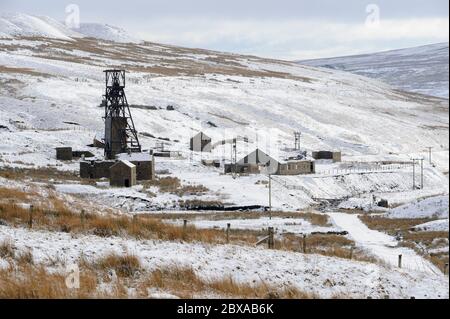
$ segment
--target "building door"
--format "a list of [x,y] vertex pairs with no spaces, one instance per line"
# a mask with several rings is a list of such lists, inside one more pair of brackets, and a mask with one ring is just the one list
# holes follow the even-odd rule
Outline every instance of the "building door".
[[125,187],[130,187],[130,180],[129,179],[125,179],[124,183],[125,185]]

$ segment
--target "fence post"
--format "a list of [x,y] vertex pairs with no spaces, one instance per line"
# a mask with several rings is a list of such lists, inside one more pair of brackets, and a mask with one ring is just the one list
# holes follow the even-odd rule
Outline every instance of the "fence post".
[[274,229],[273,227],[269,227],[268,230],[268,247],[269,249],[273,249],[274,247]]
[[28,223],[30,230],[33,226],[33,214],[34,206],[32,205],[30,205],[29,216],[29,221]]
[[398,257],[398,267],[401,268],[402,268],[402,257],[401,253]]
[[230,232],[231,224],[229,223],[227,225],[226,234],[226,238],[227,244],[229,244],[230,239],[229,235],[230,237]]
[[448,269],[449,271],[449,263],[446,263],[444,269],[444,275],[448,275],[449,274]]
[[306,236],[307,238],[306,234],[303,234],[302,245],[303,253],[307,254],[306,253]]
[[85,216],[85,210],[83,209],[80,214],[80,218],[81,226],[84,230]]

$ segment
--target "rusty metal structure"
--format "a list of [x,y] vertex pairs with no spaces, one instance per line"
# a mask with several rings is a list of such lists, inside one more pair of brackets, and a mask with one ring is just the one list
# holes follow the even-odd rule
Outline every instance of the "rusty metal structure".
[[104,98],[105,116],[104,114],[105,126],[105,135],[104,139],[105,147],[105,157],[108,159],[114,159],[117,154],[122,153],[130,153],[141,152],[141,147],[131,114],[125,93],[125,70],[115,70],[104,70],[105,76],[106,89]]

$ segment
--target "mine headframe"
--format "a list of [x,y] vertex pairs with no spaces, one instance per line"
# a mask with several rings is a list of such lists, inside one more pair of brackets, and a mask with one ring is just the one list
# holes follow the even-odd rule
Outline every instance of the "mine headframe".
[[128,152],[141,152],[141,147],[131,114],[130,110],[124,90],[125,86],[125,70],[105,70],[105,75],[106,89],[104,98],[105,114],[104,118],[105,120],[105,157],[108,159],[114,159],[116,154]]

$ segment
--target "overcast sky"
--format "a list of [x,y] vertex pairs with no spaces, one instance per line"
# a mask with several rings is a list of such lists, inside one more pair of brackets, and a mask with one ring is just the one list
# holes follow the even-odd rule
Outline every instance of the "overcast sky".
[[228,0],[224,1],[204,0],[128,0],[124,1],[112,0],[75,0],[69,1],[51,0],[28,1],[24,0],[0,0],[0,11],[18,12],[49,16],[64,22],[66,5],[73,3],[79,5],[81,22],[97,22],[120,26],[139,38],[155,42],[241,53],[293,60],[336,56],[371,52],[441,42],[448,42],[449,35],[448,0],[309,0]]

